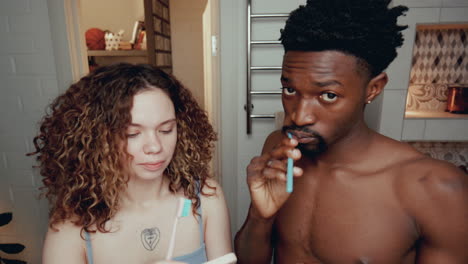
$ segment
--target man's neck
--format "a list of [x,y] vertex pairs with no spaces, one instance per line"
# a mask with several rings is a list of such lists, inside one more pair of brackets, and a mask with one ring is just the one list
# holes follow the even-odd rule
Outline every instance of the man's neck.
[[350,133],[336,142],[329,146],[326,152],[316,157],[317,163],[327,164],[331,166],[338,166],[342,165],[346,166],[352,164],[357,164],[365,159],[366,153],[369,153],[370,148],[376,137],[377,133],[368,128],[366,124],[362,122],[352,129]]

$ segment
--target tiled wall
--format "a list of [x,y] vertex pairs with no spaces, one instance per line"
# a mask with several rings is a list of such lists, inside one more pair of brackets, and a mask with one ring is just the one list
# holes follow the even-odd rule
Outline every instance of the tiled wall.
[[417,111],[444,112],[446,108],[447,98],[447,90],[450,85],[457,84],[468,84],[468,28],[455,28],[453,29],[423,29],[416,32],[413,54],[411,73],[407,101],[406,110],[411,111]]
[[450,162],[459,167],[463,167],[466,169],[468,166],[468,142],[407,142],[411,145],[423,153],[433,158],[443,160]]
[[0,40],[0,140],[0,213],[7,212],[13,212],[13,219],[11,223],[0,228],[0,243],[23,243],[27,248],[19,255],[10,255],[0,251],[0,257],[23,260],[33,264],[40,263],[42,243],[47,221],[47,207],[44,201],[40,202],[37,198],[37,189],[40,181],[36,171],[32,171],[33,159],[24,155],[32,149],[32,138],[36,130],[36,124],[51,98],[56,96],[58,92],[56,71],[54,61],[47,4],[47,0],[1,0],[0,5],[0,32],[2,36]]

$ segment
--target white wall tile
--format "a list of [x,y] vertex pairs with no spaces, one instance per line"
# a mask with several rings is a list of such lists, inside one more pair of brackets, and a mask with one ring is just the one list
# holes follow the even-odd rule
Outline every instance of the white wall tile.
[[468,1],[466,0],[442,0],[442,6],[445,7],[468,7]]
[[41,96],[43,96],[47,98],[54,98],[58,96],[59,95],[59,91],[57,81],[57,79],[42,79],[41,82]]
[[468,20],[468,7],[461,8],[459,7],[457,8],[442,8],[440,18],[440,22],[467,22]]
[[9,19],[9,27],[10,32],[15,33],[35,33],[35,27],[36,29],[37,25],[35,22],[35,18],[29,14],[30,15],[26,15],[10,16]]
[[403,121],[405,106],[406,90],[384,90],[383,95],[382,113],[380,127],[380,133],[387,136],[397,140],[401,139],[403,125]]
[[252,54],[252,66],[281,66],[282,64],[283,54],[284,54],[283,49],[281,46],[256,46],[251,50]]
[[284,28],[285,24],[286,18],[264,18],[260,19],[252,19],[252,34],[251,36],[252,40],[267,40],[271,41],[272,40],[277,41],[280,37],[280,29]]
[[30,53],[34,52],[34,46],[32,37],[23,35],[17,35],[7,34],[6,36],[4,35],[0,40],[0,54],[5,54]]
[[0,76],[3,75],[9,75],[14,73],[15,71],[14,63],[11,57],[9,56],[0,56]]
[[5,152],[7,163],[7,168],[12,169],[31,169],[34,163],[33,162],[33,158],[31,157],[27,157],[25,152],[21,152],[17,151],[13,152]]
[[416,119],[405,119],[403,123],[403,129],[402,140],[424,140],[425,121],[426,120]]
[[435,119],[426,121],[426,126],[424,134],[424,139],[429,140],[452,141],[468,141],[468,120],[444,119]]
[[53,76],[55,73],[55,68],[54,64],[53,57],[48,56],[41,54],[33,54],[29,55],[14,55],[15,62],[17,74],[21,76],[30,75],[40,75]]
[[278,1],[274,1],[274,3],[273,4],[271,0],[256,0],[252,1],[252,12],[255,13],[289,13],[300,5],[304,5],[306,2],[306,0],[298,0]]
[[438,7],[442,6],[442,0],[393,0],[392,2],[393,6],[402,5],[404,5],[410,7]]
[[251,76],[252,89],[257,90],[261,90],[280,91],[281,85],[280,79],[281,75],[281,71],[254,71]]
[[6,177],[9,185],[15,187],[27,187],[32,188],[36,187],[36,184],[32,169],[26,170],[28,169],[0,169],[0,175],[2,175],[2,177]]
[[32,96],[37,97],[41,95],[40,88],[40,81],[38,78],[24,77],[14,77],[8,76],[10,77],[3,78],[3,85],[2,94],[6,96],[17,96],[21,97],[26,96]]
[[0,151],[8,152],[21,151],[25,153],[27,152],[27,148],[26,139],[23,137],[18,135],[22,133],[15,132],[17,134],[10,132],[11,133],[1,134],[0,141]]
[[28,113],[32,113],[37,112],[44,114],[46,113],[47,106],[52,102],[53,98],[48,97],[44,96],[40,96],[36,97],[32,96],[24,96],[20,98],[23,105],[24,112]]
[[29,1],[27,0],[4,0],[0,1],[0,15],[25,14],[23,13],[30,12],[30,8]]
[[3,33],[1,34],[8,32],[9,28],[8,23],[8,17],[6,16],[1,16],[0,14],[0,33]]

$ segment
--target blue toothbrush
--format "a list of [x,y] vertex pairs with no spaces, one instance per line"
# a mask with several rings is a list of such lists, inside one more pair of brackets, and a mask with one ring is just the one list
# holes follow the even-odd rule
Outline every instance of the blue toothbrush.
[[[286,188],[286,192],[291,193],[293,190],[293,160],[292,158],[288,158],[287,163],[287,179]],[[287,134],[288,138],[292,139],[292,137],[291,133],[288,132]]]

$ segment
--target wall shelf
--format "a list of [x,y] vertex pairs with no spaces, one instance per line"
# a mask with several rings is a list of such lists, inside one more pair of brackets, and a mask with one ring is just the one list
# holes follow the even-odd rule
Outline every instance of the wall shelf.
[[446,112],[431,112],[411,111],[406,111],[405,114],[405,119],[442,119],[440,118],[447,119],[468,119],[468,114],[457,114]]
[[146,57],[147,55],[147,50],[114,50],[110,51],[106,50],[88,50],[87,53],[88,56],[112,57]]

